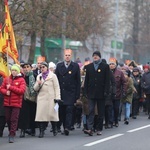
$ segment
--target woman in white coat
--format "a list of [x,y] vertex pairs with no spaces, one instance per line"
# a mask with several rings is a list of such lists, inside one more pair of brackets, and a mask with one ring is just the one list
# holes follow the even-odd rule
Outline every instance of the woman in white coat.
[[58,114],[58,110],[54,108],[56,104],[54,101],[54,99],[60,100],[60,90],[59,83],[57,77],[53,72],[49,71],[48,65],[46,62],[42,62],[41,65],[41,72],[37,77],[36,82],[34,86],[34,90],[38,92],[37,99],[37,105],[35,121],[39,123],[39,127],[40,131],[39,138],[42,138],[44,135],[44,131],[46,127],[47,122],[51,121],[52,122],[53,134],[54,136],[57,135],[56,126],[56,124],[59,120]]

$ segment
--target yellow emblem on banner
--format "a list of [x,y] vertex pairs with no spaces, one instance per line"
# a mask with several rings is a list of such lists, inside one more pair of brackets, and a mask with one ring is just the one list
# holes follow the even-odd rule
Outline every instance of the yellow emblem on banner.
[[98,68],[98,72],[101,72],[100,68],[99,70]]
[[71,74],[73,72],[70,71],[67,73]]

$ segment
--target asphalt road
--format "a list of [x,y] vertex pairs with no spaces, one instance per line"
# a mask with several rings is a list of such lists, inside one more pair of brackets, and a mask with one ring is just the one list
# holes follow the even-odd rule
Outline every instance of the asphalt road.
[[137,150],[149,150],[150,148],[150,121],[147,116],[143,113],[141,113],[136,120],[130,119],[130,121],[129,125],[125,125],[123,121],[119,122],[119,128],[113,127],[113,129],[104,129],[101,136],[97,136],[95,133],[92,137],[86,135],[82,132],[82,128],[80,129],[76,129],[73,131],[71,131],[69,136],[58,134],[55,138],[50,131],[50,125],[47,129],[44,138],[38,138],[38,128],[37,130],[37,134],[34,138],[28,135],[27,134],[25,138],[19,138],[19,131],[17,131],[17,135],[15,139],[15,143],[8,143],[8,133],[7,128],[5,128],[4,135],[0,140],[0,150],[100,150],[98,149],[105,150]]

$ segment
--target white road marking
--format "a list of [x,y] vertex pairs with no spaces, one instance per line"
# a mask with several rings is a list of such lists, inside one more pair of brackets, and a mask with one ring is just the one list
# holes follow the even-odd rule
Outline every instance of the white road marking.
[[111,136],[100,140],[89,143],[84,145],[85,146],[92,146],[106,141],[119,137],[125,134],[117,134],[112,136]]
[[132,130],[126,131],[131,133],[132,132],[133,132],[146,128],[150,127],[150,125],[146,125],[147,126],[140,127]]

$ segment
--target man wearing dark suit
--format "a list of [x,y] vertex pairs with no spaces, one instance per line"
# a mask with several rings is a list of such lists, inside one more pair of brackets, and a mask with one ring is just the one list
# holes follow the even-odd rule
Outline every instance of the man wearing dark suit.
[[93,56],[93,63],[90,64],[86,66],[86,73],[84,85],[85,91],[85,93],[88,99],[89,107],[89,116],[87,121],[88,125],[88,130],[84,130],[84,134],[89,134],[91,137],[93,134],[92,127],[93,129],[95,110],[95,106],[97,105],[98,114],[97,127],[97,135],[101,135],[102,134],[103,126],[103,120],[105,112],[104,107],[105,109],[105,99],[108,94],[109,94],[110,80],[110,72],[109,65],[103,62],[102,63],[101,55],[99,51],[95,51],[92,56]]
[[63,105],[60,106],[61,115],[60,117],[60,121],[62,118],[64,130],[65,135],[69,135],[69,131],[71,127],[72,123],[72,121],[74,105],[75,104],[77,99],[79,99],[80,95],[80,81],[81,83],[80,75],[80,71],[79,66],[78,64],[71,61],[72,54],[72,50],[68,49],[64,50],[64,61],[60,63],[58,63],[56,68],[55,72],[58,78],[60,86],[61,92],[61,98],[63,101]]
[[33,73],[36,80],[37,75],[41,73],[41,71],[40,67],[42,62],[39,62],[38,60],[37,65],[37,67],[34,71],[33,69]]

